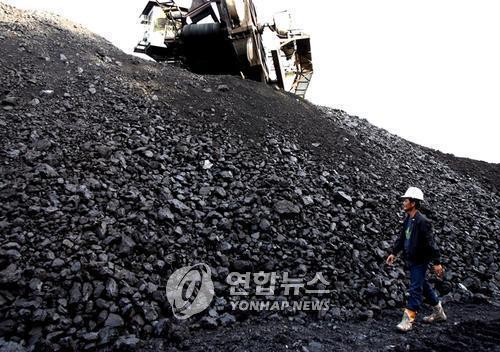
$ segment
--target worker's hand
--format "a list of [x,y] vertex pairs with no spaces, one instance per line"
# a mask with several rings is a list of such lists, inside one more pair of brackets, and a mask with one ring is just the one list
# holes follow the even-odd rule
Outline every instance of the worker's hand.
[[444,269],[441,264],[440,264],[432,266],[435,273],[438,278],[442,278],[444,274]]
[[392,266],[396,258],[396,256],[392,254],[391,254],[387,257],[386,262],[386,264]]

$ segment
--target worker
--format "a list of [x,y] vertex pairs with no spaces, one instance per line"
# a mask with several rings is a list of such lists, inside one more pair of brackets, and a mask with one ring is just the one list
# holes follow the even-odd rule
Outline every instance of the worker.
[[419,210],[424,198],[423,191],[416,187],[409,187],[403,197],[403,209],[406,213],[402,228],[396,240],[386,261],[388,265],[392,266],[398,253],[402,250],[405,263],[405,268],[409,269],[410,277],[409,298],[403,313],[403,317],[401,321],[397,326],[400,331],[405,332],[411,330],[417,313],[421,307],[423,300],[423,296],[428,299],[433,308],[432,314],[423,318],[424,322],[429,323],[447,320],[441,303],[438,297],[426,279],[426,274],[429,264],[433,263],[433,269],[438,278],[442,278],[444,273],[440,260],[440,251],[434,240],[430,221]]

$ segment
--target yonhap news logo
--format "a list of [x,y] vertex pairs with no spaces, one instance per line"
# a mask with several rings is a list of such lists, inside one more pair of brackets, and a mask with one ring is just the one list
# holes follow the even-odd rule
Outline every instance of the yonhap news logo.
[[211,276],[211,270],[209,266],[202,263],[181,268],[175,271],[170,277],[166,286],[166,292],[167,298],[172,308],[174,316],[178,319],[184,320],[205,310],[210,304],[214,296],[214,288]]
[[[328,288],[330,284],[325,278],[322,272],[318,272],[309,280],[304,277],[291,277],[289,272],[266,272],[260,271],[255,273],[249,272],[242,273],[232,272],[227,275],[226,280],[229,301],[232,310],[239,310],[243,311],[252,310],[280,310],[325,311],[330,309],[330,300],[327,296],[332,292]],[[166,294],[174,315],[177,319],[184,320],[189,318],[196,314],[200,313],[209,307],[214,297],[214,286],[211,276],[212,272],[208,264],[201,263],[184,267],[177,270],[169,277],[166,287]]]

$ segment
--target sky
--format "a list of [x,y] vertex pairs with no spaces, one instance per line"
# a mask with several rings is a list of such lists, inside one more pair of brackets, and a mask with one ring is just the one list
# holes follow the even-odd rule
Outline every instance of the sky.
[[[273,13],[287,9],[291,11],[297,24],[311,35],[312,51],[315,72],[306,98],[314,103],[340,109],[363,118],[376,125],[413,142],[459,156],[500,163],[500,83],[500,20],[500,1],[494,0],[342,0],[255,0],[260,19],[264,22],[271,21]],[[18,7],[48,10],[80,23],[109,40],[126,52],[130,52],[142,36],[137,17],[147,2],[142,0],[91,0],[81,1],[59,0],[0,0]]]

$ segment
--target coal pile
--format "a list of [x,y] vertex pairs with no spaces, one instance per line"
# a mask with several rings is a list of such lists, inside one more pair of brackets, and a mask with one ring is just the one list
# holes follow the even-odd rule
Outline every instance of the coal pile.
[[[333,313],[347,317],[370,317],[384,309],[403,305],[406,280],[401,265],[390,269],[383,263],[402,218],[399,195],[410,185],[422,187],[427,197],[426,209],[442,251],[447,272],[445,280],[435,284],[447,301],[497,300],[500,286],[499,262],[500,196],[494,184],[471,173],[466,174],[427,150],[341,111],[321,108],[264,85],[231,77],[198,76],[180,68],[143,61],[123,54],[106,41],[61,18],[52,15],[24,12],[0,3],[0,76],[2,80],[0,115],[0,336],[17,348],[57,350],[89,350],[114,346],[118,349],[136,348],[149,337],[157,336],[175,340],[191,324],[227,325],[244,318],[231,312],[225,278],[230,271],[286,271],[297,277],[322,272],[332,285]],[[210,309],[210,321],[203,314],[182,325],[174,319],[164,291],[168,276],[179,267],[202,262],[211,266],[217,298]]]

